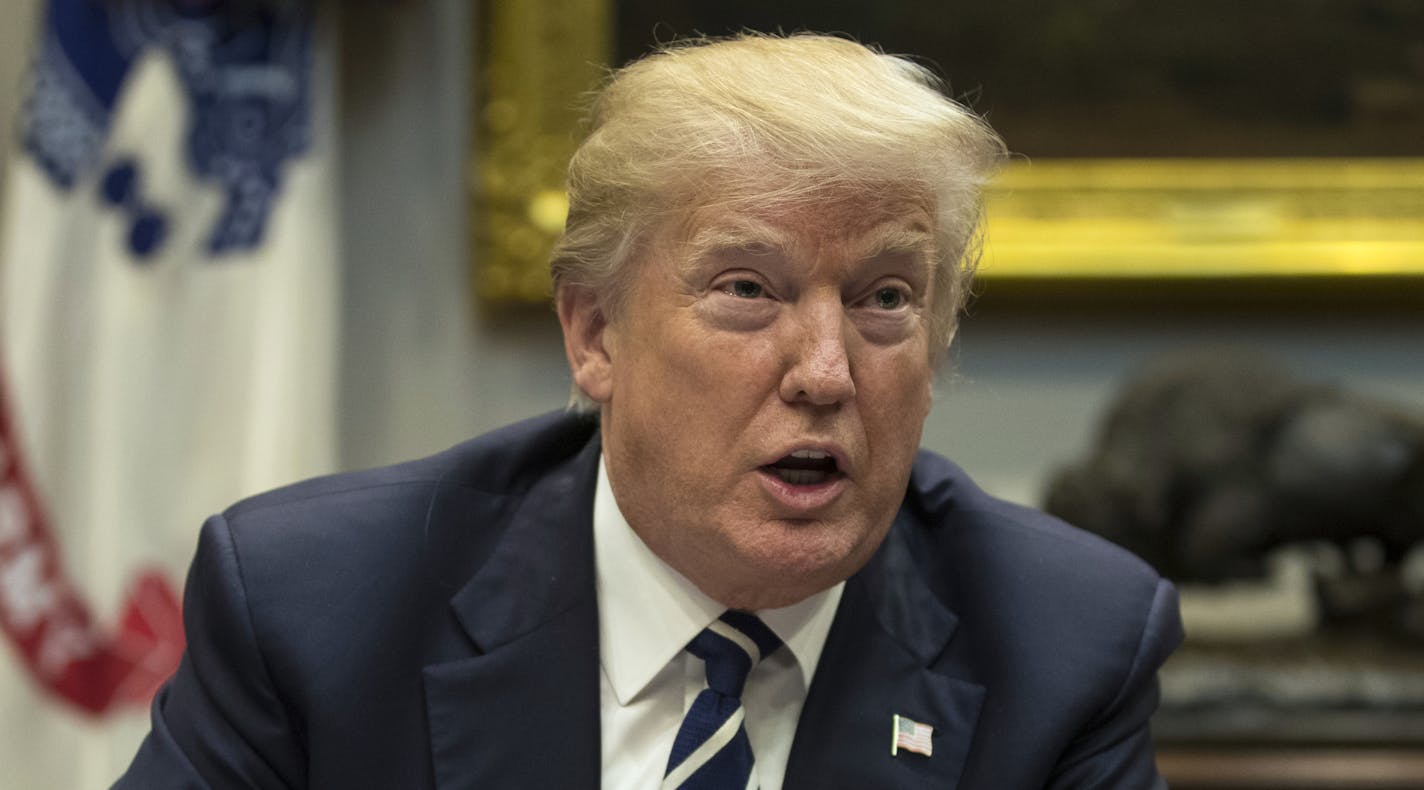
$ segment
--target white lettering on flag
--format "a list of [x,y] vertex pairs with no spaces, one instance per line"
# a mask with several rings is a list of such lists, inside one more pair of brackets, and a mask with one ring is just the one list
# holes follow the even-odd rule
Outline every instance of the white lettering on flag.
[[75,663],[91,658],[96,652],[96,647],[89,631],[81,624],[66,620],[51,620],[41,642],[38,658],[38,665],[41,672],[46,678],[54,679],[62,675]]
[[27,632],[33,629],[48,612],[54,608],[57,598],[55,589],[44,577],[44,553],[38,546],[29,546],[0,564],[0,606],[4,609],[5,619],[20,631]]
[[[7,484],[0,488],[0,551],[4,550],[12,544],[18,543],[27,536],[29,523],[28,512],[20,492],[12,485]],[[2,448],[4,442],[0,442]]]

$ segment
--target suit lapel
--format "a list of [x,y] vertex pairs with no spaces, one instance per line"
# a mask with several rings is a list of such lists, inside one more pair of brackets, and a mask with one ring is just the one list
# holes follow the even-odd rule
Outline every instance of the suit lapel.
[[[878,552],[866,566],[848,581],[797,727],[784,785],[789,790],[835,787],[955,788],[963,771],[985,693],[983,687],[965,678],[968,672],[942,656],[957,627],[957,619],[927,587],[908,544],[917,528],[903,511]],[[892,757],[892,717],[897,714],[934,727],[931,757],[902,751]]]
[[507,528],[485,563],[450,602],[455,616],[472,643],[463,657],[424,668],[424,680],[436,784],[442,789],[485,787],[597,787],[600,771],[598,631],[592,543],[591,508],[599,447],[595,439],[578,457],[535,484],[513,507]]

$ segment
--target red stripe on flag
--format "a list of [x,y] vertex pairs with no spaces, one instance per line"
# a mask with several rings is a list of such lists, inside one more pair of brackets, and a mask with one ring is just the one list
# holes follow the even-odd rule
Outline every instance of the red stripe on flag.
[[172,587],[156,570],[140,573],[125,599],[117,631],[110,635],[98,628],[63,568],[59,547],[21,456],[4,378],[0,371],[0,626],[35,679],[48,691],[90,713],[101,714],[117,706],[144,705],[177,666],[184,644],[180,602]]

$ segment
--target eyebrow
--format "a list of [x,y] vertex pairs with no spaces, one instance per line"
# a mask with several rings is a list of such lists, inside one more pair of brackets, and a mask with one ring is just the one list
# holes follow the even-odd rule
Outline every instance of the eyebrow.
[[759,254],[784,254],[795,244],[791,234],[772,225],[749,218],[741,218],[737,223],[704,228],[684,244],[687,253],[684,259],[693,264],[706,259],[728,254],[744,253]]
[[887,223],[875,228],[868,236],[870,243],[867,251],[859,260],[866,261],[881,257],[896,256],[912,256],[927,264],[931,261],[935,247],[934,237],[928,232],[918,228],[909,228],[891,223]]
[[[682,258],[690,268],[714,258],[744,254],[786,257],[797,244],[794,234],[771,224],[749,217],[738,217],[735,222],[710,226],[702,229],[684,244],[685,254]],[[862,236],[865,252],[857,257],[859,264],[889,257],[910,257],[926,277],[931,275],[935,242],[931,233],[917,226],[908,226],[888,220]]]
[[927,287],[935,278],[935,238],[930,232],[919,227],[886,222],[872,230],[862,238],[867,242],[864,254],[859,257],[858,263],[865,266],[881,261],[907,258],[918,278],[923,278],[920,287]]

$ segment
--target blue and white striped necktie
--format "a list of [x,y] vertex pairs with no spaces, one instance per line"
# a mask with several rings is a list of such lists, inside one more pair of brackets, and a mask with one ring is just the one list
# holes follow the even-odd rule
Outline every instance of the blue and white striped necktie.
[[776,650],[782,644],[777,636],[755,616],[744,612],[729,610],[691,641],[686,650],[705,661],[707,685],[694,700],[677,733],[662,785],[663,790],[744,790],[758,786],[752,781],[754,760],[744,723],[744,713],[740,698],[750,670],[760,659]]

